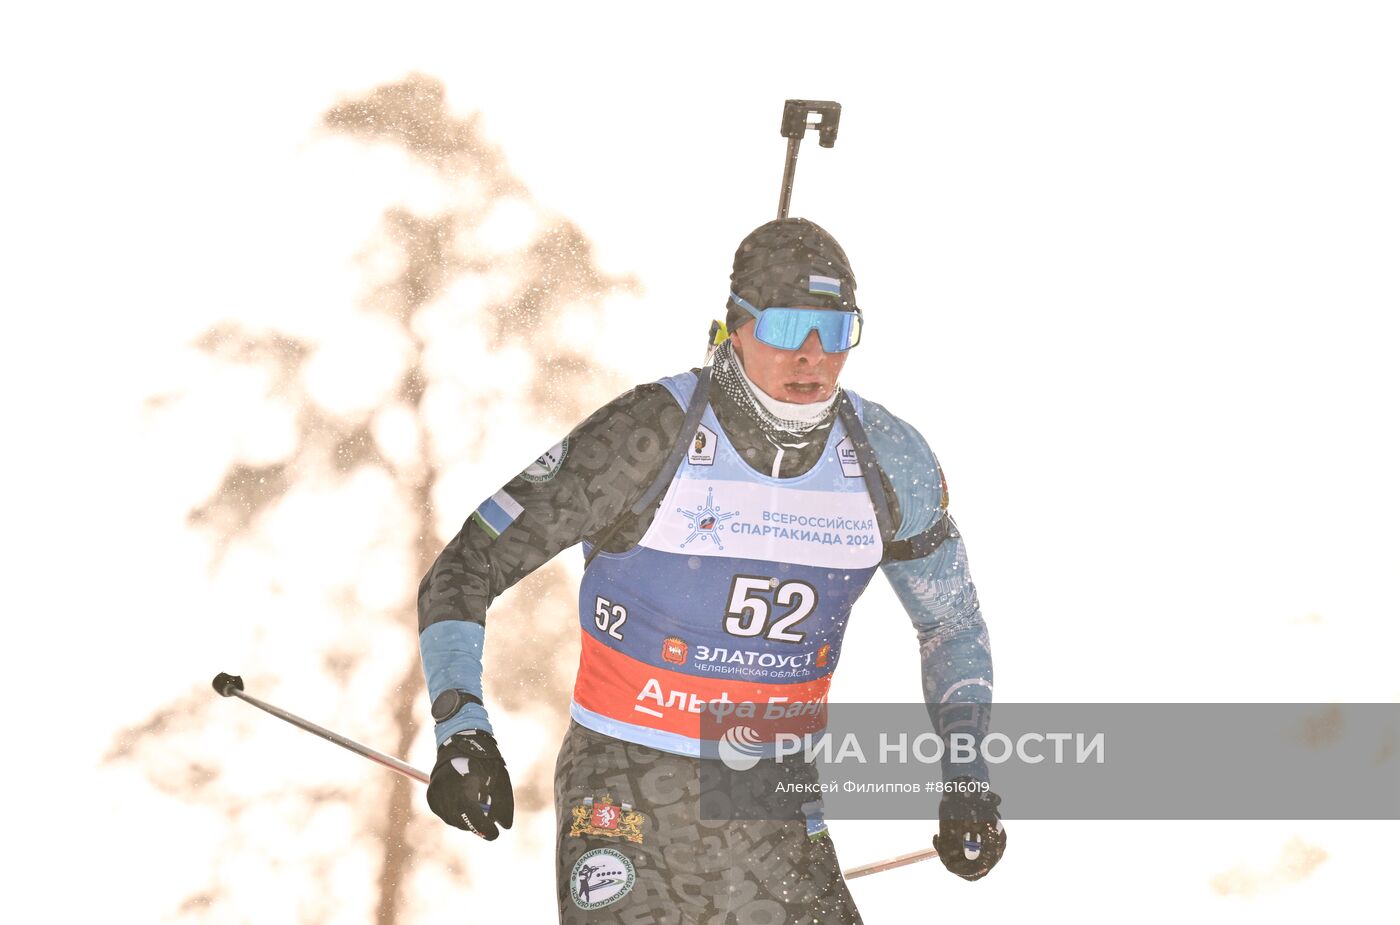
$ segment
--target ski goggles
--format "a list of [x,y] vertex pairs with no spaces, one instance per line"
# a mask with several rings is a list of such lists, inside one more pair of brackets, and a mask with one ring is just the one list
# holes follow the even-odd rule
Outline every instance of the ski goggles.
[[754,337],[762,343],[782,350],[796,350],[800,348],[812,330],[816,329],[824,351],[828,353],[844,352],[859,343],[862,326],[862,315],[858,308],[852,311],[794,307],[770,307],[760,310],[735,293],[731,292],[732,300],[755,318]]

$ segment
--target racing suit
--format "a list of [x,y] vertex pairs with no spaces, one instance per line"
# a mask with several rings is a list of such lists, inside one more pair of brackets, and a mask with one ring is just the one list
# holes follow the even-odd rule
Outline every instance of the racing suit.
[[[420,647],[431,698],[450,688],[481,694],[481,658],[487,609],[495,597],[564,549],[583,541],[590,556],[579,598],[583,652],[566,736],[556,765],[557,891],[562,922],[859,922],[818,806],[805,803],[786,819],[707,824],[696,808],[707,767],[695,704],[712,700],[821,702],[838,659],[848,611],[878,566],[887,576],[917,630],[927,704],[991,702],[991,650],[961,538],[947,516],[947,488],[935,457],[917,431],[879,405],[846,392],[863,436],[834,416],[798,446],[770,441],[757,421],[721,389],[695,402],[698,369],[630,390],[604,406],[476,509],[424,577],[419,592]],[[467,728],[491,729],[484,705],[469,703],[435,727],[438,743]],[[878,490],[890,532],[883,534],[871,503]],[[685,452],[668,483],[663,476],[683,437]],[[685,426],[691,404],[705,411],[694,428]],[[851,448],[863,438],[868,450],[863,463]],[[639,502],[664,484],[665,491],[637,511]],[[880,487],[867,491],[870,467]]]

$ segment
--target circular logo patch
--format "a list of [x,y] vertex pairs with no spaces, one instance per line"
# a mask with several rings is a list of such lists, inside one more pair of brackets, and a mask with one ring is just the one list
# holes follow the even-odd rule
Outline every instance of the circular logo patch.
[[633,888],[636,879],[635,870],[630,860],[618,850],[611,848],[599,848],[585,852],[574,865],[571,875],[570,891],[573,903],[582,910],[602,909],[620,900]]
[[524,480],[535,483],[541,483],[551,481],[561,468],[568,451],[568,439],[566,438],[540,456],[520,474]]

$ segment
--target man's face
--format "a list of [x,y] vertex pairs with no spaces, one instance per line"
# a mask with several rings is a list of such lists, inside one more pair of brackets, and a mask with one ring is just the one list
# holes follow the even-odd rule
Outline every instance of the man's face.
[[849,352],[829,353],[824,352],[817,330],[811,330],[798,350],[783,350],[760,342],[754,336],[755,323],[751,321],[742,325],[733,333],[734,347],[749,379],[771,398],[792,403],[808,403],[824,401],[832,395],[837,379]]

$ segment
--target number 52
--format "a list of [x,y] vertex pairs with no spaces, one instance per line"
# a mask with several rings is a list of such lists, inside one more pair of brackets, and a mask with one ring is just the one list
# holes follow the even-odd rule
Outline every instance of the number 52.
[[[816,589],[805,582],[794,580],[779,584],[775,578],[739,575],[734,578],[730,591],[724,627],[727,632],[735,636],[748,637],[762,636],[774,641],[797,643],[803,641],[807,633],[789,631],[812,613],[817,601]],[[767,598],[760,595],[759,591],[772,593],[773,602],[781,606],[792,606],[791,610],[769,623],[772,608]]]
[[596,598],[595,613],[595,624],[599,630],[618,640],[624,639],[621,629],[627,619],[627,610],[622,604],[614,604],[600,596]]

